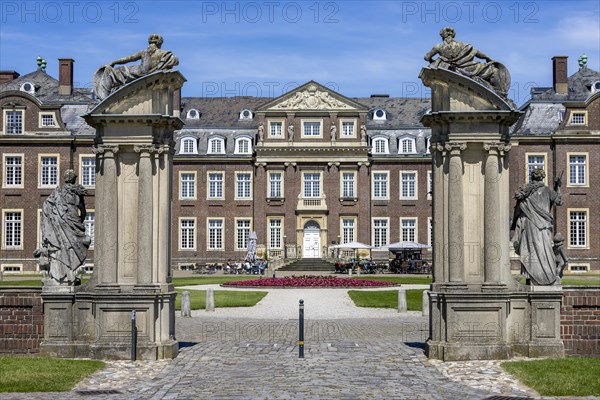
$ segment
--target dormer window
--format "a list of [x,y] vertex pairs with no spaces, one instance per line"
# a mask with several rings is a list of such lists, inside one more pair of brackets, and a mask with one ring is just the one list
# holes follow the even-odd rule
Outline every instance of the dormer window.
[[594,93],[599,92],[600,90],[600,81],[595,81],[591,86],[591,92]]
[[186,137],[181,139],[180,152],[180,154],[198,154],[197,143],[197,142],[196,138],[192,137]]
[[386,119],[386,111],[382,109],[376,109],[373,113],[373,120],[378,121],[385,121]]
[[188,119],[199,119],[200,117],[200,112],[196,109],[192,109],[188,110],[186,117]]
[[584,112],[572,112],[571,114],[570,125],[586,125],[587,121],[587,112],[583,111]]
[[401,138],[399,142],[398,153],[401,154],[415,154],[416,152],[416,143],[414,138],[406,137],[405,138]]
[[253,117],[252,111],[248,109],[245,109],[240,112],[239,120],[251,120]]
[[250,138],[245,137],[241,137],[236,139],[235,149],[235,153],[238,154],[250,154],[252,153],[252,149],[251,142]]
[[30,94],[33,95],[34,95],[35,91],[35,86],[30,82],[25,82],[21,84],[20,89],[20,90]]
[[388,154],[389,152],[388,139],[386,138],[380,137],[378,138],[374,138],[372,142],[372,153],[375,154]]
[[208,144],[208,153],[211,154],[225,154],[225,142],[224,138],[220,137],[214,137],[209,139]]
[[39,118],[39,126],[42,127],[55,127],[57,126],[54,113],[40,113]]

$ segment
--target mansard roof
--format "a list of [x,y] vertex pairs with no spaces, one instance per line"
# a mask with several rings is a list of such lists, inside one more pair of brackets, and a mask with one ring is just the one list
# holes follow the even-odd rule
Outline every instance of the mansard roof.
[[[385,97],[362,97],[353,99],[358,102],[367,106],[370,112],[369,113],[367,127],[369,130],[374,129],[399,129],[424,128],[420,121],[421,117],[431,108],[431,100],[428,98],[407,98]],[[377,121],[373,120],[373,112],[378,109],[383,109],[386,113],[386,121]]]
[[[185,128],[251,128],[258,129],[258,123],[256,117],[249,120],[242,120],[239,118],[241,110],[248,109],[253,112],[261,105],[269,101],[271,98],[243,96],[237,96],[235,97],[182,97],[182,103],[183,109],[181,115],[186,124]],[[187,113],[190,109],[197,109],[201,114],[199,119],[186,119]]]
[[563,95],[556,93],[552,87],[546,88],[537,88],[532,91],[532,97],[531,102],[541,101],[545,102],[550,101],[562,102],[569,101],[584,101],[593,94],[591,90],[591,85],[595,82],[600,81],[600,72],[594,70],[589,68],[584,68],[579,70],[568,78],[568,93]]
[[86,104],[91,102],[96,103],[92,96],[91,88],[73,88],[73,93],[70,95],[59,95],[59,85],[58,80],[49,75],[45,71],[37,70],[33,72],[19,77],[13,80],[0,84],[0,92],[13,90],[20,91],[21,85],[28,82],[34,85],[35,91],[33,95],[41,102],[47,104],[82,103]]

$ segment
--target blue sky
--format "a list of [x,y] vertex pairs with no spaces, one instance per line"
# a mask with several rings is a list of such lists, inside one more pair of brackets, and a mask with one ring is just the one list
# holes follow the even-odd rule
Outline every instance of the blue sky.
[[223,96],[244,95],[273,97],[313,79],[351,97],[359,97],[377,93],[412,97],[429,95],[418,79],[419,70],[426,64],[422,56],[441,40],[438,33],[443,26],[454,26],[458,40],[471,43],[489,56],[506,64],[512,75],[511,97],[520,105],[528,98],[530,87],[552,85],[551,57],[557,55],[569,56],[569,75],[578,70],[577,59],[584,52],[588,57],[588,67],[600,70],[600,1],[346,1],[134,1],[4,1],[0,2],[0,70],[15,70],[23,75],[36,69],[36,58],[39,54],[48,61],[47,73],[58,77],[57,58],[75,58],[75,80],[79,86],[90,86],[93,72],[102,65],[145,48],[149,33],[161,33],[165,40],[163,48],[173,51],[180,59],[179,69],[188,80],[183,91],[184,96]]

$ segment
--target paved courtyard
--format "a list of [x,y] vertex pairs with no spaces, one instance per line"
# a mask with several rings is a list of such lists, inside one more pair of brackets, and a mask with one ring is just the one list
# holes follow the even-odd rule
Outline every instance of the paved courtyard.
[[[2,399],[295,399],[484,399],[491,400],[540,398],[535,392],[522,386],[500,369],[498,361],[443,363],[426,360],[423,349],[428,329],[427,319],[416,312],[400,314],[393,310],[365,310],[340,302],[348,294],[343,290],[304,289],[305,302],[319,310],[311,320],[307,309],[305,359],[298,359],[297,298],[293,298],[292,318],[281,318],[281,312],[271,307],[278,296],[285,297],[294,292],[280,289],[271,292],[257,307],[243,309],[245,317],[240,317],[241,309],[219,309],[214,313],[197,310],[192,318],[177,318],[177,337],[181,344],[181,352],[175,360],[148,362],[109,362],[107,368],[83,381],[70,393],[3,394]],[[327,318],[337,311],[346,317]],[[263,310],[272,309],[271,318]]]

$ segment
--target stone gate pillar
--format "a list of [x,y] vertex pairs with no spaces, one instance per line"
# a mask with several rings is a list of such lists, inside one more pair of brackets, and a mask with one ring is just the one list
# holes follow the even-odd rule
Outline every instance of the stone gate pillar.
[[138,359],[172,358],[178,354],[178,344],[175,337],[175,293],[171,280],[171,233],[172,167],[174,151],[173,132],[183,126],[174,100],[186,79],[177,71],[159,71],[136,80],[124,86],[105,99],[84,118],[88,124],[96,128],[95,150],[96,156],[96,229],[94,274],[89,282],[74,289],[71,294],[47,294],[45,300],[55,304],[48,308],[48,319],[56,318],[56,322],[47,321],[48,331],[41,350],[45,353],[59,356],[128,359],[131,353],[131,329],[132,311],[136,313],[138,336],[137,343]]
[[442,68],[423,68],[420,77],[432,92],[432,110],[422,117],[422,123],[432,129],[433,211],[434,263],[430,318],[430,337],[427,344],[429,357],[446,360],[505,359],[516,355],[561,355],[562,349],[559,333],[560,292],[520,285],[511,275],[509,254],[510,204],[508,159],[510,148],[509,128],[522,114],[492,90],[461,74]]

